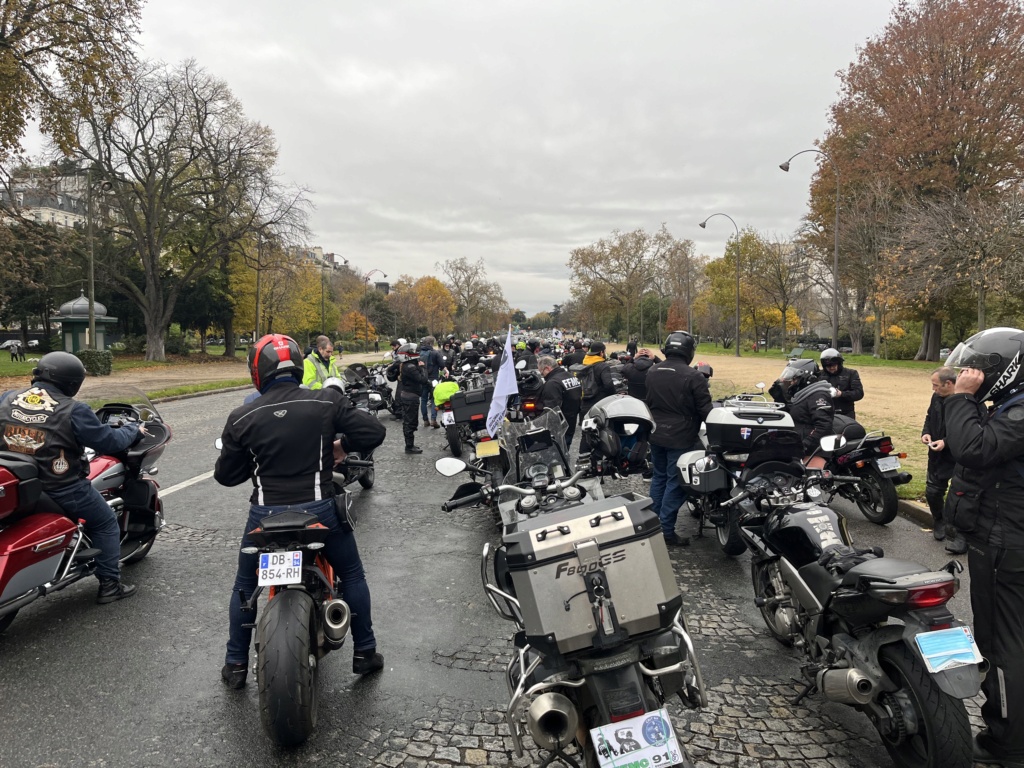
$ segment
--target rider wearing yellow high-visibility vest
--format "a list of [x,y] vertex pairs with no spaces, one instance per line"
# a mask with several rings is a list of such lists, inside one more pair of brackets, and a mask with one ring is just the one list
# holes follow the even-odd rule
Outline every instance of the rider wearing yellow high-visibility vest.
[[314,348],[304,360],[304,370],[302,383],[312,390],[321,389],[325,380],[334,377],[339,379],[342,375],[333,356],[333,345],[329,338],[321,335],[316,338]]

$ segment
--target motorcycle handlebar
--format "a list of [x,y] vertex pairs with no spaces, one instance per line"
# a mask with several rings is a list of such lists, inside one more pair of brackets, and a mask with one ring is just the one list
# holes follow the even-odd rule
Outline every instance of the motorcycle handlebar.
[[356,468],[373,468],[374,464],[373,460],[367,460],[346,458],[340,466],[346,466]]
[[442,511],[449,512],[461,507],[477,503],[485,499],[482,492],[479,492],[470,496],[450,500],[442,504],[441,507]]

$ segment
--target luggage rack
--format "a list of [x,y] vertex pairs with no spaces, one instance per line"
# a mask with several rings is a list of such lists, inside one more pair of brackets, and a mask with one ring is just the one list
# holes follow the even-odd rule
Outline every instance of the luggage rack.
[[769,400],[763,395],[742,395],[722,400],[722,406],[739,411],[750,411],[767,410],[776,411],[785,409],[785,404]]

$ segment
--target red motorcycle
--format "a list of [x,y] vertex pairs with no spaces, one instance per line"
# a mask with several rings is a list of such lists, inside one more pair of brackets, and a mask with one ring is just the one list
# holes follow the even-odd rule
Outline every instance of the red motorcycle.
[[[92,546],[81,522],[70,519],[42,489],[35,462],[30,456],[8,451],[0,451],[0,633],[12,623],[18,611],[38,598],[60,590],[94,573],[95,558],[101,551]],[[121,533],[120,563],[131,564],[146,558],[164,522],[162,505],[153,476],[157,474],[156,463],[173,435],[147,397],[140,391],[123,385],[113,388],[96,384],[84,387],[77,397],[94,407],[101,422],[117,427],[130,422],[143,422],[148,433],[141,441],[122,454],[97,456],[87,449],[85,458],[89,459],[88,478],[117,515]]]

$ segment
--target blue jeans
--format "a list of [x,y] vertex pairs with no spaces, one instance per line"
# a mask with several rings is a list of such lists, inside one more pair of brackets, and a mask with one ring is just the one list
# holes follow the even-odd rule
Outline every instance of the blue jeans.
[[[372,628],[370,594],[359,555],[354,534],[342,531],[335,512],[334,498],[324,500],[301,505],[251,506],[240,547],[249,546],[248,534],[267,515],[287,509],[299,507],[317,516],[320,522],[331,530],[322,552],[342,582],[343,597],[351,609],[354,651],[374,650],[376,643]],[[225,659],[228,664],[246,664],[253,630],[242,625],[256,623],[256,610],[247,611],[242,608],[242,595],[248,600],[257,587],[259,554],[246,554],[239,551],[238,568],[230,600],[229,615],[229,635]]]
[[99,580],[118,580],[120,576],[119,562],[121,534],[116,516],[99,492],[95,490],[87,479],[83,478],[56,488],[47,489],[46,493],[55,501],[68,516],[76,522],[80,519],[85,520],[85,530],[93,546],[101,550],[101,554],[95,559],[96,565],[95,573]]
[[687,450],[667,448],[651,444],[650,448],[653,466],[653,471],[650,492],[654,510],[660,518],[663,535],[674,535],[679,510],[687,496],[687,490],[680,482],[676,465],[679,458]]
[[432,391],[429,387],[421,393],[420,406],[421,415],[425,422],[428,420],[428,412],[429,414],[429,421],[433,423],[437,421],[437,410],[433,400],[433,395]]

